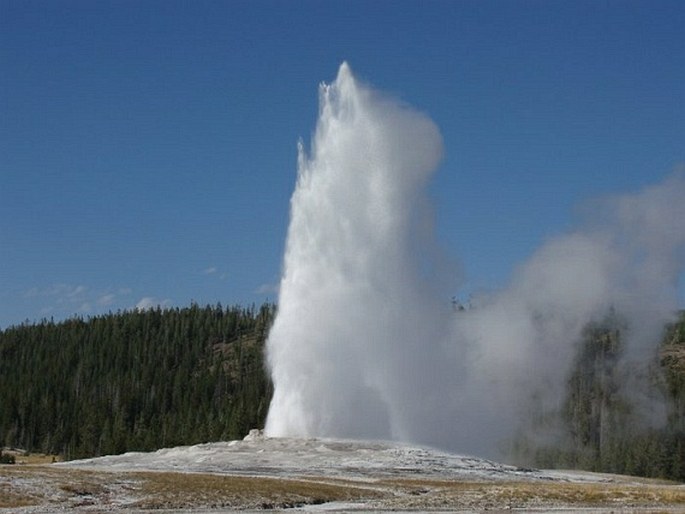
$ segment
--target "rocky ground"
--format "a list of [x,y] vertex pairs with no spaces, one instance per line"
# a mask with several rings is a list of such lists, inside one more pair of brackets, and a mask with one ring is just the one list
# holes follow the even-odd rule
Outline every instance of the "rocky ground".
[[470,512],[516,510],[526,512],[685,512],[685,485],[621,476],[581,472],[522,469],[472,457],[454,455],[425,448],[387,443],[322,439],[272,439],[253,432],[246,440],[208,444],[53,464],[19,464],[0,467],[0,511],[25,514],[63,512],[184,512],[213,513],[233,511],[326,511],[341,512],[402,511]]

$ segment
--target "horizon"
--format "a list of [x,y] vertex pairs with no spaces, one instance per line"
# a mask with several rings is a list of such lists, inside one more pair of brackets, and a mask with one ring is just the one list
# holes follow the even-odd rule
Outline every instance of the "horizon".
[[[346,60],[362,81],[418,109],[434,120],[444,139],[444,156],[429,187],[437,238],[456,270],[454,296],[464,302],[472,295],[506,288],[525,261],[545,242],[576,229],[587,206],[601,198],[634,193],[663,180],[685,164],[682,130],[685,125],[683,93],[685,50],[680,42],[685,8],[680,2],[559,4],[493,2],[344,4],[349,23],[341,23],[340,4],[308,2],[289,7],[275,2],[202,3],[186,6],[157,2],[75,2],[65,5],[0,2],[0,42],[3,70],[0,136],[0,330],[27,322],[97,316],[122,310],[213,305],[276,304],[292,195],[296,180],[298,139],[309,149],[317,115],[317,84],[332,81],[339,65]],[[680,262],[678,306],[685,309],[685,274]]]

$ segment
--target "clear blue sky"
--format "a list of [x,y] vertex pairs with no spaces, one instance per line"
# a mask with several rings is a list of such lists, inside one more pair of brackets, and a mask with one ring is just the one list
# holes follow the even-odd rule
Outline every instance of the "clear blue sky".
[[632,191],[663,178],[685,160],[685,3],[678,1],[435,1],[217,2],[195,1],[0,1],[0,328],[27,320],[97,314],[151,303],[182,307],[191,303],[247,304],[275,298],[296,168],[296,144],[299,137],[308,142],[316,121],[318,82],[334,80],[339,64],[346,59],[359,77],[426,112],[441,128],[447,153],[433,184],[439,237],[462,266],[465,290],[498,287],[542,241],[571,227],[577,203],[598,195]]

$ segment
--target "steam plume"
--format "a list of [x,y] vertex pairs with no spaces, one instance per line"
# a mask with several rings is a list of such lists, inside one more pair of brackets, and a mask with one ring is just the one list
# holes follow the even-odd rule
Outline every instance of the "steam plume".
[[685,181],[681,173],[638,194],[597,202],[587,216],[589,221],[573,232],[549,241],[521,267],[505,290],[478,300],[476,308],[455,314],[448,302],[453,273],[442,270],[439,250],[432,237],[430,206],[424,189],[442,154],[442,142],[438,129],[427,117],[360,84],[344,62],[334,83],[320,86],[320,113],[309,156],[300,143],[297,186],[291,201],[291,219],[286,246],[278,312],[267,343],[268,361],[275,389],[265,429],[271,436],[332,436],[407,440],[465,452],[493,455],[496,444],[515,428],[522,407],[534,391],[546,402],[558,401],[584,325],[618,308],[631,323],[628,355],[637,358],[655,346],[663,324],[676,309],[676,282],[683,268],[685,240]]

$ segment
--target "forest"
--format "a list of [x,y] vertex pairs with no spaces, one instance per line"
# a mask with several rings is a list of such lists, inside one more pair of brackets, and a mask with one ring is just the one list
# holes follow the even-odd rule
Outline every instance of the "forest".
[[[70,459],[242,438],[251,428],[263,427],[272,391],[264,360],[264,344],[277,307],[269,303],[256,307],[191,306],[186,308],[137,310],[112,313],[86,319],[76,318],[60,322],[47,321],[10,327],[0,332],[0,446],[57,455]],[[555,410],[544,410],[531,399],[530,422],[504,447],[513,463],[530,466],[574,468],[685,480],[685,313],[681,313],[678,322],[666,328],[659,352],[642,375],[623,358],[626,323],[614,315],[586,327],[567,384],[564,400]],[[631,381],[640,381],[650,396],[637,398],[628,386]],[[657,409],[646,416],[645,405]]]
[[276,309],[271,303],[258,307],[191,306],[187,308],[138,310],[56,323],[49,321],[4,329],[0,337],[0,445],[59,455],[69,459],[139,450],[150,450],[184,444],[242,438],[251,428],[263,425],[271,393],[271,386],[264,369],[263,345]]

